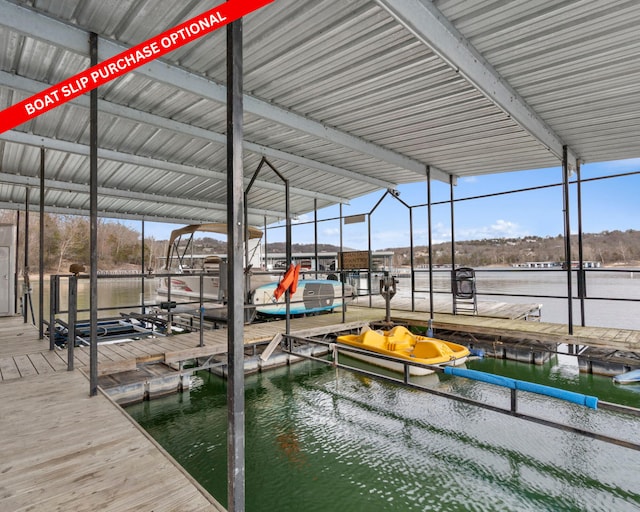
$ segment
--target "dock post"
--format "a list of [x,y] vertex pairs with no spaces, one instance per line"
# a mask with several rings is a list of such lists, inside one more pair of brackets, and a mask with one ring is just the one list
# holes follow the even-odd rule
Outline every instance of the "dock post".
[[77,308],[77,275],[73,275],[69,277],[68,288],[68,319],[67,342],[67,367],[68,371],[74,371],[74,350],[76,334]]
[[227,25],[226,58],[227,78],[227,224],[229,228],[227,247],[228,266],[227,270],[228,292],[228,373],[227,396],[228,432],[227,465],[227,508],[229,512],[240,512],[245,510],[245,425],[244,376],[244,282],[243,253],[242,246],[244,237],[243,214],[244,210],[243,127],[243,66],[242,35],[243,23],[241,18]]
[[[98,262],[97,243],[98,221],[98,92],[96,87],[90,91],[89,145],[90,195],[89,199],[90,221],[90,327],[90,360],[89,364],[90,382],[89,396],[96,396],[98,392],[98,358],[97,335],[98,303],[98,289],[97,274]],[[90,46],[89,50],[91,67],[98,64],[98,34],[91,31],[89,39]]]

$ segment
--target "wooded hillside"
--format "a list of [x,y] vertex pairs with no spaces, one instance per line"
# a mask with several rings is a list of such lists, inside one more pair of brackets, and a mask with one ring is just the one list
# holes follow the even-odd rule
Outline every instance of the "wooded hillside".
[[[466,241],[456,241],[456,261],[458,265],[477,267],[494,265],[505,266],[533,261],[564,261],[564,242],[562,237],[540,237],[530,236],[525,238],[493,239]],[[90,259],[89,248],[89,219],[85,217],[47,214],[45,218],[45,245],[44,260],[46,272],[65,273],[71,263],[81,263],[87,266]],[[98,248],[99,270],[140,268],[142,260],[141,245],[139,232],[119,222],[100,220],[98,228]],[[640,230],[608,231],[595,234],[583,234],[584,260],[599,262],[602,266],[623,265],[640,266]],[[145,241],[145,267],[158,270],[166,250],[167,241],[147,237]],[[30,272],[35,272],[39,262],[39,215],[32,213],[29,220],[29,262]],[[210,237],[198,238],[193,252],[218,254],[226,252],[226,243]],[[451,261],[451,243],[440,243],[433,246],[433,264],[438,265],[449,265]],[[394,253],[394,266],[410,265],[410,249],[406,247],[383,249]],[[416,266],[428,264],[428,252],[425,246],[414,247],[414,261]],[[0,223],[15,225],[17,216],[15,211],[0,211]],[[314,244],[293,244],[293,253],[314,253]],[[285,252],[285,245],[281,242],[269,242],[268,252]],[[327,244],[318,244],[318,252],[339,252],[339,247]],[[22,269],[24,262],[24,241],[21,237],[18,252],[18,263]],[[577,236],[572,236],[572,260],[578,260]],[[20,217],[20,237],[24,232],[24,212]]]
[[[456,264],[475,267],[495,265],[508,266],[519,263],[538,261],[564,261],[564,241],[562,236],[550,237],[531,236],[522,238],[487,239],[468,241],[456,241]],[[627,231],[606,231],[599,234],[583,234],[583,257],[585,261],[598,261],[604,266],[617,265],[640,265],[640,231],[629,230]],[[438,265],[449,265],[451,261],[451,243],[433,244],[433,264]],[[394,266],[410,265],[410,247],[383,249],[394,253]],[[414,250],[414,265],[428,265],[428,251],[426,246],[416,246]],[[293,244],[293,252],[314,252],[314,244]],[[578,260],[578,243],[577,236],[572,236],[572,260]],[[269,243],[269,252],[285,252],[284,243]],[[339,251],[338,247],[321,245],[317,251]]]

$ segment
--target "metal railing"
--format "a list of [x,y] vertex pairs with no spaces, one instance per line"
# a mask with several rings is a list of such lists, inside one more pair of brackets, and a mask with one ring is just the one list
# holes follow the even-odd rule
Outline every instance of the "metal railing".
[[[509,408],[501,407],[455,394],[437,390],[411,380],[410,370],[411,366],[429,369],[438,374],[453,373],[446,370],[448,366],[427,365],[370,352],[359,348],[342,345],[326,339],[315,339],[288,335],[283,337],[282,343],[283,351],[290,354],[380,380],[397,384],[484,409],[518,418],[557,429],[574,433],[612,444],[640,451],[640,444],[627,440],[617,438],[526,413],[518,410],[518,395],[533,392],[540,394],[542,390],[547,396],[562,399],[566,398],[554,396],[553,390],[558,391],[562,397],[570,393],[547,386],[541,386],[521,381],[525,385],[520,389],[516,386],[508,386],[502,383],[500,376],[479,372],[489,377],[485,382],[497,386],[506,386],[510,388]],[[404,368],[399,377],[394,377],[340,362],[338,357],[341,353],[345,355],[354,354],[361,354],[401,364]],[[585,397],[584,406],[593,409],[597,407],[619,413],[640,417],[640,409],[597,400],[596,397]],[[303,344],[315,344],[328,347],[329,358],[323,358],[295,351],[294,346]],[[537,391],[531,391],[535,386]],[[490,377],[499,377],[491,380]],[[541,388],[547,388],[550,392]]]

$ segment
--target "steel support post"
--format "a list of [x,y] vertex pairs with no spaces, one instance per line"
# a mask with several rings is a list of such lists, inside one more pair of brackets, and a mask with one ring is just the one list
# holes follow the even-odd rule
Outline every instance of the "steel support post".
[[20,213],[19,209],[16,213],[16,235],[15,242],[16,252],[14,274],[14,311],[17,315],[18,309],[18,299],[21,294],[19,293],[20,261],[19,255],[20,237]]
[[[90,286],[90,396],[97,396],[98,379],[97,319],[98,307],[97,272],[98,263],[97,248],[98,210],[98,106],[98,89],[94,88],[90,93],[90,131],[89,138],[90,152],[89,157],[90,183],[89,187],[90,195]],[[98,34],[91,32],[90,37],[90,65],[95,66],[98,62]]]
[[[285,203],[286,225],[286,260],[290,266],[292,262],[292,227],[290,211],[290,190],[289,181],[285,180],[285,197],[286,205]],[[290,316],[291,306],[291,298],[290,289],[287,289],[285,293],[286,311],[286,320],[285,324],[286,334],[290,334],[290,324],[291,320]]]
[[318,270],[319,266],[318,255],[318,215],[317,202],[317,198],[314,198],[314,243],[315,273],[315,279],[318,279]]
[[409,212],[410,234],[410,261],[411,277],[410,281],[411,291],[411,312],[415,311],[415,266],[414,243],[413,216],[413,208],[409,207]]
[[431,170],[430,166],[427,166],[427,212],[428,220],[427,218],[428,230],[428,255],[429,261],[428,265],[429,277],[429,293],[430,315],[430,327],[434,317],[433,304],[434,299],[433,286],[433,261],[432,238],[432,212],[431,189]]
[[267,271],[268,269],[268,234],[267,221],[267,217],[265,214],[263,222],[264,228],[264,268],[263,270]]
[[[343,248],[343,206],[341,202],[339,205],[339,240],[340,250],[338,259],[337,266],[340,270],[340,278],[342,282],[342,293],[344,297],[344,284],[346,280],[347,275],[343,268],[343,260],[342,256]],[[343,303],[342,312],[342,322],[344,323],[346,320],[346,308]],[[358,294],[356,284],[356,295]]]
[[44,266],[45,216],[45,211],[44,207],[45,193],[44,187],[45,181],[45,150],[42,146],[40,149],[40,183],[39,206],[40,211],[39,234],[39,292],[38,296],[39,316],[38,320],[39,332],[39,338],[41,341],[44,337]]
[[55,316],[57,312],[58,283],[58,278],[53,275],[50,276],[49,297],[49,349],[54,351],[55,347],[55,330],[56,320]]
[[141,311],[142,315],[146,315],[145,298],[145,222],[142,218],[141,225],[141,282]]
[[67,371],[74,371],[74,353],[76,333],[77,309],[77,287],[78,277],[75,275],[69,277],[68,282],[68,319],[67,342]]
[[572,268],[571,245],[570,213],[569,194],[569,171],[567,147],[563,146],[562,172],[563,178],[563,203],[564,225],[565,264],[566,266],[567,292],[568,334],[573,335],[573,317],[572,294]]
[[28,186],[25,190],[25,220],[24,224],[25,228],[24,245],[23,283],[22,304],[23,323],[27,323],[28,319],[28,304],[30,296],[29,291],[30,286],[29,279],[29,220],[30,214],[29,210],[30,194],[30,189]]
[[578,244],[579,258],[578,281],[578,295],[580,302],[580,316],[581,326],[585,327],[585,298],[587,297],[586,284],[586,276],[584,268],[583,234],[582,215],[582,202],[581,187],[582,183],[581,178],[581,163],[579,159],[576,162],[577,190],[578,227]]
[[372,298],[373,292],[372,287],[373,283],[372,278],[372,269],[373,265],[372,258],[372,234],[371,230],[372,218],[371,212],[367,214],[368,224],[368,258],[367,281],[367,286],[369,303],[369,307],[372,308]]
[[450,210],[451,232],[451,281],[452,303],[453,314],[456,314],[456,309],[455,284],[454,279],[456,267],[455,254],[454,212],[454,187],[453,176],[450,176],[449,185],[450,183]]
[[244,233],[243,220],[244,203],[242,142],[243,138],[243,88],[242,81],[243,65],[242,42],[242,19],[227,25],[227,208],[228,242],[227,250],[228,264],[228,369],[227,401],[228,407],[228,501],[227,508],[229,512],[245,511],[245,435],[244,370],[244,297],[243,246]]

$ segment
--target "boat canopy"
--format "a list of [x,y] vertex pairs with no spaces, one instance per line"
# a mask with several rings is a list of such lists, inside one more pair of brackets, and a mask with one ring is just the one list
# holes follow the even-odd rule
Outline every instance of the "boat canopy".
[[[185,234],[191,234],[192,237],[195,232],[201,231],[206,232],[224,234],[228,234],[228,225],[225,223],[205,223],[201,224],[195,224],[186,226],[172,231],[170,237],[167,252],[166,267],[168,268],[171,257],[171,253],[174,246],[174,242]],[[263,231],[255,227],[249,226],[247,229],[248,235],[248,239],[261,239],[263,235]]]

